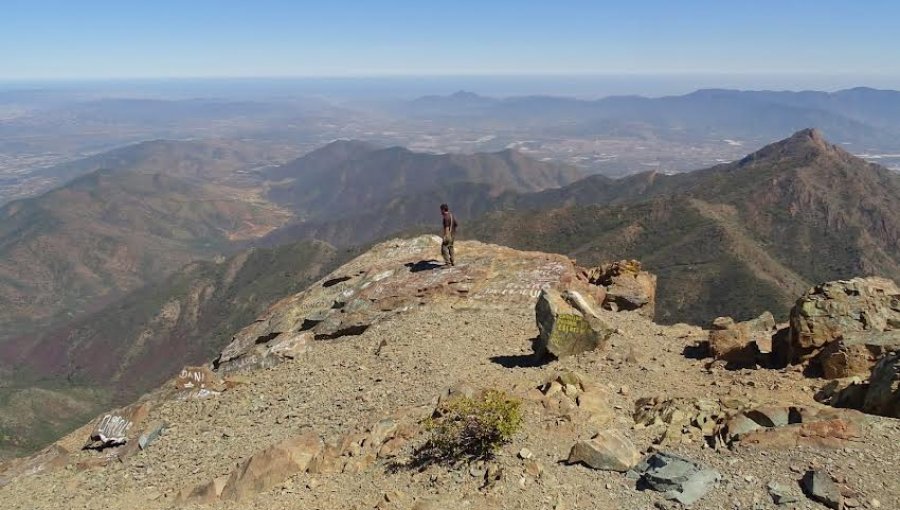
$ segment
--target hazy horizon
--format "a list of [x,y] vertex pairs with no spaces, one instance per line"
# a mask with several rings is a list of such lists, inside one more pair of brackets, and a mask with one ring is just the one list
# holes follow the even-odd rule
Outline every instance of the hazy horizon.
[[214,77],[35,79],[0,79],[0,92],[31,91],[87,93],[108,97],[211,98],[255,98],[319,96],[337,98],[388,98],[407,99],[424,95],[445,95],[460,91],[472,92],[480,95],[502,97],[528,95],[552,95],[591,99],[621,95],[638,95],[652,97],[686,94],[701,89],[718,89],[807,91],[811,90],[829,92],[859,87],[900,90],[900,75],[800,74],[778,73],[769,74],[737,73],[696,74],[685,73],[594,74],[395,75],[371,76],[268,76]]

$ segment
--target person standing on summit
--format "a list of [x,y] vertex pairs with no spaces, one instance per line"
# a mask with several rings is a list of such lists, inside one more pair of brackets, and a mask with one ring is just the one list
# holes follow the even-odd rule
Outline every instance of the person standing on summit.
[[442,218],[442,241],[441,252],[445,265],[454,266],[454,247],[453,243],[458,224],[454,216],[450,211],[448,205],[445,203],[440,206]]

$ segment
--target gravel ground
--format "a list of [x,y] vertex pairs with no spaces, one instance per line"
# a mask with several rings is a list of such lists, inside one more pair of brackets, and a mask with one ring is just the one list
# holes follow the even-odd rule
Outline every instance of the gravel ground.
[[[824,382],[806,378],[795,370],[725,370],[685,355],[706,333],[691,326],[662,327],[631,313],[605,313],[605,317],[618,331],[608,349],[538,365],[533,362],[531,343],[537,332],[531,307],[502,310],[467,310],[438,305],[421,307],[376,324],[359,336],[315,342],[304,358],[250,374],[251,381],[209,400],[169,401],[152,411],[150,419],[163,419],[172,424],[163,437],[147,450],[110,467],[79,472],[73,469],[21,479],[0,490],[0,509],[91,509],[172,508],[179,489],[229,472],[239,459],[310,427],[328,440],[400,407],[432,402],[443,390],[459,382],[508,390],[537,385],[559,369],[574,369],[608,387],[616,417],[608,426],[624,432],[641,451],[652,447],[651,431],[635,429],[631,416],[636,398],[650,396],[751,399],[760,403],[814,404],[812,395]],[[362,474],[318,475],[302,474],[244,504],[218,503],[218,508],[323,509],[358,508],[446,508],[575,509],[668,508],[659,493],[637,491],[625,475],[563,464],[574,441],[591,437],[590,424],[555,423],[535,402],[527,402],[525,428],[496,458],[504,476],[492,488],[481,490],[482,480],[465,468],[433,466],[421,471],[388,471],[382,461]],[[823,468],[855,490],[860,507],[900,509],[900,421],[873,417],[860,438],[837,450],[802,448],[779,451],[710,449],[701,442],[675,445],[670,450],[721,471],[725,479],[692,508],[700,509],[824,508],[801,495],[797,482],[807,467]],[[764,487],[774,480],[798,495],[798,503],[776,507]],[[516,455],[524,447],[531,451],[544,472],[536,477],[525,472],[526,463]]]

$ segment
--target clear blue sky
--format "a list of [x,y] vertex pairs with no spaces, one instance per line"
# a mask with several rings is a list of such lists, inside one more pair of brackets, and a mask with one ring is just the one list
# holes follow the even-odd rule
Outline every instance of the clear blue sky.
[[264,76],[344,76],[453,74],[714,73],[820,73],[900,76],[900,0],[831,1],[827,0],[610,1],[551,0],[481,1],[457,0],[376,1],[194,0],[42,1],[0,0],[0,79],[61,78]]

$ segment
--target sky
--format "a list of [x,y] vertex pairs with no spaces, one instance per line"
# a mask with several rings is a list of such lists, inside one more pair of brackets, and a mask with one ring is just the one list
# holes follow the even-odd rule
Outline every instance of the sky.
[[686,74],[808,74],[900,77],[900,2],[894,0],[838,1],[825,0],[683,1],[479,0],[354,1],[218,0],[90,1],[0,0],[0,80],[210,77],[492,75]]

